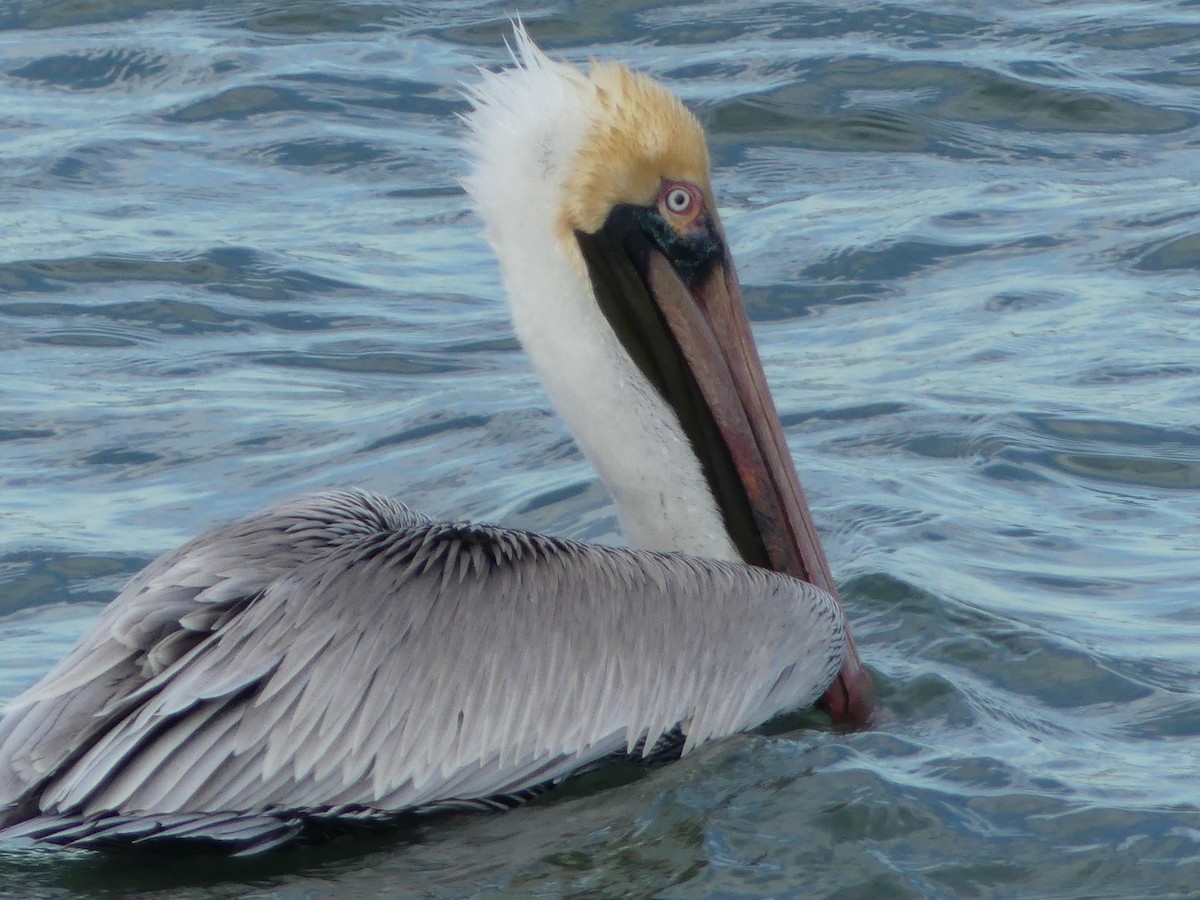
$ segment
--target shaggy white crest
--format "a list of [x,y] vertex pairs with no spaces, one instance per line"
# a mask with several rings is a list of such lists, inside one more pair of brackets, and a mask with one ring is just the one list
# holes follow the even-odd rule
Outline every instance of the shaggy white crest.
[[467,117],[474,168],[463,183],[474,201],[500,264],[516,332],[560,414],[614,497],[626,535],[635,546],[661,550],[676,550],[717,559],[739,559],[698,461],[676,415],[632,361],[600,310],[578,245],[566,220],[571,178],[581,152],[606,123],[603,118],[622,106],[620,96],[605,104],[593,79],[573,66],[547,59],[520,25],[515,26],[514,67],[484,76],[483,83],[469,94],[475,108]]
[[[466,120],[472,132],[467,149],[475,164],[464,182],[488,228],[486,233],[493,245],[507,237],[518,237],[531,227],[541,236],[551,232],[560,216],[563,193],[574,160],[597,112],[594,87],[582,72],[569,65],[552,61],[536,46],[520,24],[515,29],[514,66],[499,73],[482,73],[482,82],[468,93],[475,107]],[[504,227],[519,219],[522,230],[511,233]]]

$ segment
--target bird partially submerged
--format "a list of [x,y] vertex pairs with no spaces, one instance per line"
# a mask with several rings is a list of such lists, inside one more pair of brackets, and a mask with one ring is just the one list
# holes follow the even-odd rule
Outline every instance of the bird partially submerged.
[[433,522],[394,500],[354,490],[293,501],[202,536],[151,564],[117,597],[66,658],[10,706],[0,730],[0,833],[86,848],[154,841],[213,843],[235,852],[258,852],[295,838],[313,823],[386,820],[401,814],[462,807],[502,807],[614,755],[678,754],[819,700],[836,723],[861,727],[871,715],[870,683],[858,659],[762,373],[713,198],[704,135],[692,114],[661,86],[618,65],[594,64],[588,74],[546,58],[518,26],[516,66],[483,78],[468,118],[474,167],[466,182],[500,262],[517,331],[557,406],[612,493],[633,550],[588,545],[509,529]]

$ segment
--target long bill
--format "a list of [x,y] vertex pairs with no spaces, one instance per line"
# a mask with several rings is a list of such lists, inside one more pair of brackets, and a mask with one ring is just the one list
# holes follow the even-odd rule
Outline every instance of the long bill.
[[[754,342],[731,258],[714,267],[689,293],[664,257],[652,253],[647,260],[647,282],[702,392],[745,491],[771,568],[809,582],[841,601],[830,567],[797,475]],[[860,728],[868,724],[873,712],[873,688],[850,636],[840,672],[819,703],[836,723]]]
[[[601,307],[634,360],[674,408],[697,453],[733,541],[744,560],[812,583],[841,600],[797,475],[754,342],[731,257],[724,251],[686,284],[675,265],[661,252],[613,222],[595,235],[578,235]],[[865,728],[872,718],[874,703],[872,684],[849,634],[840,672],[818,703],[839,727]]]

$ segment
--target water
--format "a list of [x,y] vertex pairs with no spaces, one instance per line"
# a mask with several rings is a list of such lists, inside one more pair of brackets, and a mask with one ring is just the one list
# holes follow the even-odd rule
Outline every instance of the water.
[[[885,713],[873,731],[845,736],[795,724],[710,745],[684,761],[607,790],[574,789],[505,816],[469,816],[247,863],[0,851],[0,894],[207,897],[524,896],[1155,897],[1192,895],[1200,878],[1200,542],[1195,524],[1200,503],[1200,6],[1193,2],[648,3],[525,4],[532,33],[557,55],[622,59],[665,79],[695,107],[711,134],[718,191],[770,380]],[[586,539],[619,540],[611,504],[551,411],[507,325],[496,272],[460,189],[460,84],[501,61],[508,3],[122,2],[44,0],[0,7],[0,699],[12,696],[48,668],[134,570],[203,528],[308,490],[351,483],[399,494],[432,514],[495,521]]]

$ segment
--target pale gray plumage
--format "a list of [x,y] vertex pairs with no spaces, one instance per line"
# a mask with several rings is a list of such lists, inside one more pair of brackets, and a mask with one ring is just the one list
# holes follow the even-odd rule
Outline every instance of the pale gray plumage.
[[780,711],[810,704],[834,676],[841,661],[845,627],[834,599],[806,583],[759,568],[684,556],[586,545],[508,529],[432,522],[395,501],[361,492],[339,492],[298,500],[205,535],[154,562],[118,597],[71,655],[13,705],[0,724],[0,822],[16,834],[84,846],[141,839],[207,839],[256,851],[295,836],[306,818],[366,818],[514,795],[557,780],[615,753],[651,747],[677,727],[686,735],[685,751],[702,741],[755,726]]

